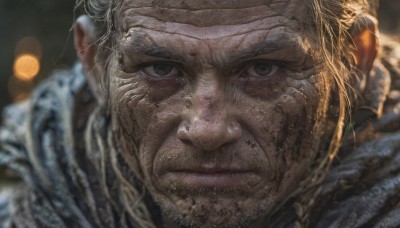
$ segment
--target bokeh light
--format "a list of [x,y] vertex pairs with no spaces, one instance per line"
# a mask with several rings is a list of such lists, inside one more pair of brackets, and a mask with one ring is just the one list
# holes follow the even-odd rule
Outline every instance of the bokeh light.
[[39,73],[40,69],[40,61],[38,57],[32,54],[23,54],[18,56],[15,60],[13,69],[14,71],[14,75],[19,79],[23,81],[29,81],[33,79]]

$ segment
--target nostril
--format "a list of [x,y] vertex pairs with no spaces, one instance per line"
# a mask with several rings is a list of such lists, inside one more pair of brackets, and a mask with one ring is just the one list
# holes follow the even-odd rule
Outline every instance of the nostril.
[[189,133],[190,127],[188,122],[186,121],[182,121],[178,128],[177,135],[177,137],[182,140],[188,141],[189,139]]
[[185,105],[187,109],[191,109],[192,107],[192,102],[190,100],[186,100]]
[[190,131],[189,133],[190,128],[189,123],[185,121],[183,122],[182,122],[178,128],[177,135],[178,139],[180,139],[183,143],[187,145],[194,146],[193,142],[191,140]]

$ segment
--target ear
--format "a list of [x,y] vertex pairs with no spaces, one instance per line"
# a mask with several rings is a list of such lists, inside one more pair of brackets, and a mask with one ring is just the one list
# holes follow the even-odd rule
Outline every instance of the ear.
[[74,27],[74,39],[75,49],[78,57],[82,65],[84,73],[88,81],[89,85],[91,89],[98,101],[102,100],[101,86],[99,76],[99,69],[96,64],[97,46],[95,44],[96,40],[95,25],[90,17],[86,15],[81,15],[76,21]]
[[371,16],[366,15],[358,18],[357,22],[353,26],[350,31],[350,34],[355,45],[356,49],[354,53],[356,64],[357,69],[362,72],[366,76],[368,76],[370,71],[372,68],[375,58],[377,54],[378,46],[378,38],[377,20]]
[[[362,15],[357,20],[350,31],[354,43],[356,48],[354,54],[356,62],[356,66],[359,72],[358,76],[360,77],[358,82],[353,85],[359,93],[355,99],[357,103],[353,105],[354,109],[353,110],[352,119],[354,121],[354,127],[359,126],[367,121],[367,120],[379,117],[382,112],[383,104],[381,101],[386,99],[387,94],[386,92],[388,83],[386,83],[384,74],[381,69],[373,73],[375,74],[370,73],[375,61],[379,46],[378,41],[378,34],[377,21],[374,17],[367,15]],[[356,71],[354,75],[358,75]]]
[[95,58],[97,50],[94,44],[95,40],[95,29],[94,25],[89,16],[85,15],[81,15],[76,21],[74,28],[75,47],[77,55],[81,62],[83,66],[85,73],[89,73],[90,71],[94,69]]

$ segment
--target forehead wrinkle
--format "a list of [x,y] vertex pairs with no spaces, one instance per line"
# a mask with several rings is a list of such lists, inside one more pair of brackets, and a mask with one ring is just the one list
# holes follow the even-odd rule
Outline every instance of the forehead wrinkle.
[[[267,31],[279,27],[293,26],[292,22],[286,18],[281,16],[275,16],[277,17],[262,19],[264,20],[257,21],[247,24],[235,25],[215,26],[211,27],[203,28],[196,27],[191,25],[168,22],[151,21],[145,24],[132,22],[129,29],[126,30],[126,34],[132,34],[139,30],[146,30],[168,34],[173,35],[175,34],[185,36],[193,39],[200,40],[210,40],[223,38],[236,36],[245,34],[257,31]],[[144,21],[144,19],[136,18],[136,21]],[[134,20],[135,18],[130,18]]]
[[[277,32],[273,32],[271,31],[265,35],[265,39],[263,41],[251,44],[241,50],[237,50],[235,49],[229,54],[232,64],[237,64],[235,63],[241,62],[264,55],[270,55],[271,60],[283,61],[292,62],[297,62],[301,59],[303,59],[310,55],[309,49],[311,47],[303,43],[305,42],[299,33],[288,33],[278,28]],[[280,57],[275,56],[274,52],[278,52]],[[284,54],[289,53],[290,55]]]
[[195,11],[171,9],[167,10],[158,8],[149,8],[149,7],[137,9],[130,8],[124,11],[120,14],[123,19],[123,23],[124,27],[129,26],[129,22],[136,22],[133,20],[128,18],[138,18],[141,16],[162,23],[174,23],[190,25],[201,28],[202,27],[210,27],[222,25],[237,25],[244,24],[276,16],[283,15],[282,10],[272,9],[268,6],[260,6],[260,7],[241,9],[226,9],[222,10],[218,9],[202,10]]
[[[199,26],[195,24],[175,22],[169,18],[160,19],[158,16],[164,13],[145,13],[139,10],[136,13],[134,9],[125,6],[124,10],[120,13],[119,22],[118,31],[121,32],[128,33],[131,28],[144,28],[170,34],[177,34],[196,39],[215,39],[247,33],[261,29],[267,30],[282,25],[290,27],[299,27],[298,17],[277,12],[278,11],[265,11],[261,10],[262,16],[254,18],[247,15],[253,15],[248,12],[245,16],[235,15],[235,18],[240,18],[240,20],[235,23],[228,22],[231,20],[223,20],[225,21],[229,21],[222,25],[215,23],[205,27]],[[293,4],[299,0],[286,0],[284,1],[270,1],[274,4],[281,4],[285,3],[286,6],[290,3],[292,8],[302,8]],[[201,17],[201,22],[210,17]],[[130,1],[124,1],[131,4],[126,5],[135,5]],[[186,17],[190,18],[194,15],[190,14]],[[138,1],[142,3],[147,1]],[[286,10],[288,7],[284,7]]]
[[217,1],[213,0],[124,0],[123,3],[124,8],[133,7],[131,8],[152,7],[156,7],[168,9],[186,9],[190,10],[213,9],[237,9],[253,7],[263,5],[277,4],[282,3],[287,3],[293,0],[249,0],[245,1],[241,0],[221,0]]
[[153,29],[149,29],[144,27],[136,26],[138,27],[131,28],[125,35],[125,41],[123,42],[128,42],[133,39],[131,38],[136,35],[136,33],[142,34],[146,34],[145,36],[150,38],[152,36],[148,35],[150,33],[166,35],[175,36],[179,36],[184,37],[189,40],[195,41],[199,41],[202,40],[201,38],[193,36],[186,34],[176,33],[157,30]]
[[142,11],[155,10],[170,11],[168,10],[179,12],[185,12],[185,11],[193,13],[196,12],[200,12],[215,11],[220,12],[234,10],[242,10],[257,9],[261,7],[267,7],[271,9],[275,9],[275,10],[284,8],[283,7],[283,6],[287,6],[289,4],[286,2],[279,2],[275,3],[267,4],[264,3],[259,5],[255,5],[243,7],[239,7],[227,8],[228,7],[221,8],[215,7],[217,8],[200,7],[202,8],[185,8],[165,7],[153,5],[129,7],[122,7],[121,10],[123,12],[127,10],[135,10]]
[[128,38],[126,40],[122,45],[124,50],[129,50],[129,52],[141,55],[145,55],[150,56],[167,59],[172,59],[183,62],[184,58],[179,54],[173,50],[159,45],[149,36],[145,34],[142,34],[136,33],[134,34]]

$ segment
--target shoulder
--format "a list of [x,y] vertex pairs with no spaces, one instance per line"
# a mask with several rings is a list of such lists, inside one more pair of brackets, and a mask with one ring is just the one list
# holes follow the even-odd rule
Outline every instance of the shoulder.
[[[52,125],[57,115],[67,114],[61,110],[66,110],[73,104],[74,96],[85,84],[85,79],[81,72],[81,68],[80,64],[76,64],[71,70],[61,70],[57,71],[51,76],[37,87],[32,93],[29,99],[21,103],[13,104],[6,107],[3,111],[3,122],[0,128],[0,165],[3,165],[19,173],[21,166],[24,167],[22,164],[29,164],[29,147],[33,147],[40,137],[38,136]],[[14,164],[14,162],[21,163],[21,164]]]
[[344,159],[330,171],[324,183],[322,193],[316,207],[319,211],[318,221],[315,227],[396,227],[400,226],[400,137],[400,133],[395,133],[364,144]]
[[[22,103],[11,105],[5,108],[3,114],[3,123],[0,129],[0,165],[6,167],[22,179],[22,184],[9,191],[0,192],[0,227],[6,227],[7,223],[12,224],[28,221],[32,224],[36,220],[44,219],[36,216],[46,214],[53,219],[54,224],[63,224],[54,211],[47,211],[54,202],[49,199],[51,194],[66,194],[68,186],[64,184],[62,175],[68,176],[60,170],[60,166],[66,166],[66,158],[73,149],[70,137],[73,135],[74,127],[73,123],[75,110],[81,108],[76,105],[86,105],[93,100],[85,79],[81,71],[81,66],[78,64],[70,70],[61,70],[57,71],[35,89],[28,100]],[[40,213],[36,213],[36,208],[41,208]],[[33,212],[36,217],[32,217]]]

